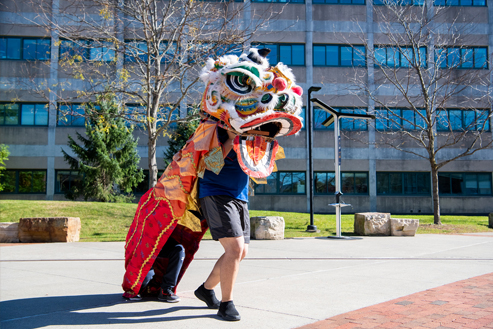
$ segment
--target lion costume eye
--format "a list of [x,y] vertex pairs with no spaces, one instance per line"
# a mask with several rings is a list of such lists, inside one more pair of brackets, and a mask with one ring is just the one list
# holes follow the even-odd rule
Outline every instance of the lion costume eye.
[[280,94],[278,103],[275,108],[279,110],[283,110],[286,105],[289,99],[289,96],[286,94]]
[[251,80],[250,79],[247,75],[239,73],[240,74],[236,73],[237,74],[227,74],[226,77],[226,83],[229,88],[234,92],[241,95],[245,95],[252,92],[253,88],[251,84]]

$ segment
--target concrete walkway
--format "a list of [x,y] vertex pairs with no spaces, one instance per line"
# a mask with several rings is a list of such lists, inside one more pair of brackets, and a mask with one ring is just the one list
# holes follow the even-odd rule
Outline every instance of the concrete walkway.
[[[493,233],[466,235],[419,235],[415,237],[367,237],[350,240],[338,240],[322,238],[305,238],[276,241],[252,241],[248,257],[242,262],[235,290],[235,302],[242,317],[241,321],[234,323],[222,321],[200,301],[192,293],[205,279],[222,250],[219,243],[208,240],[202,242],[200,249],[178,288],[178,295],[183,299],[177,305],[150,300],[129,303],[121,299],[121,284],[123,273],[123,243],[89,243],[6,245],[0,247],[0,325],[1,329],[16,328],[102,328],[111,325],[115,328],[137,327],[142,328],[156,328],[170,326],[174,329],[187,328],[294,328],[353,312],[358,315],[360,309],[394,301],[415,301],[414,294],[460,281],[493,273]],[[404,307],[395,303],[385,304],[389,311]],[[439,306],[446,310],[450,302]]]

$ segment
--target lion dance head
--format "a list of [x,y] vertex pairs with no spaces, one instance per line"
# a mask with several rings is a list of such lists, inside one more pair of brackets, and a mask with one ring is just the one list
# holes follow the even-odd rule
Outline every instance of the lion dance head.
[[239,57],[235,55],[227,55],[215,60],[209,59],[202,71],[201,77],[206,86],[202,101],[202,110],[204,115],[212,120],[218,121],[221,126],[237,134],[234,145],[240,165],[244,172],[254,178],[264,178],[270,175],[274,168],[274,161],[280,148],[276,140],[277,137],[296,134],[302,127],[302,88],[296,84],[294,76],[289,68],[281,63],[271,68],[266,58],[270,50],[251,48],[248,53],[244,53]]

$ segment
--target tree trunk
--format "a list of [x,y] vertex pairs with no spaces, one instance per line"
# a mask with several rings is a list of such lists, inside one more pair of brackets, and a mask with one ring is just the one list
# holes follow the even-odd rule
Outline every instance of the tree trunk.
[[156,154],[156,139],[150,138],[148,138],[148,154],[149,176],[149,188],[153,188],[156,185],[157,181],[157,174],[158,172]]
[[434,212],[434,224],[438,225],[442,225],[440,218],[440,207],[439,196],[438,175],[438,170],[432,167],[431,169],[432,179],[433,204]]

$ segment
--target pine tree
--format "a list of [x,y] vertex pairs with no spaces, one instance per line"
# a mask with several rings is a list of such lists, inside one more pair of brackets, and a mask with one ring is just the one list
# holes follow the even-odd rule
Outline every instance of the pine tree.
[[143,170],[138,168],[140,158],[137,153],[137,143],[132,134],[134,128],[126,127],[124,119],[117,115],[122,112],[113,94],[107,93],[97,97],[96,102],[87,104],[85,109],[89,119],[86,124],[86,138],[77,132],[77,139],[83,144],[79,145],[70,135],[68,145],[77,157],[73,157],[62,150],[65,159],[69,164],[72,170],[78,170],[80,175],[84,177],[82,186],[74,188],[66,193],[66,197],[73,200],[81,196],[86,200],[92,200],[104,202],[131,202],[134,198],[132,191],[144,178]]
[[8,146],[4,144],[0,144],[0,190],[1,192],[4,188],[4,184],[2,177],[2,171],[6,169],[5,162],[3,161],[7,160],[10,153],[8,150]]
[[183,122],[178,123],[177,128],[172,134],[168,142],[168,147],[164,153],[164,157],[165,165],[168,166],[171,162],[173,157],[178,151],[182,149],[186,142],[192,135],[198,127],[199,121],[198,119],[193,119]]

